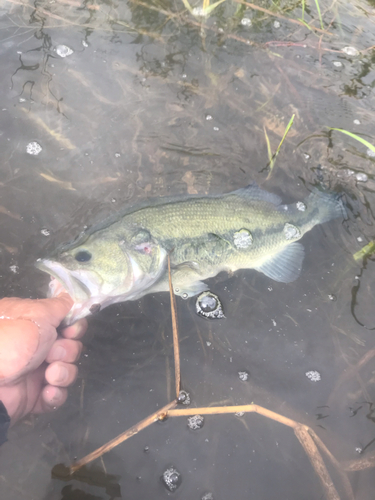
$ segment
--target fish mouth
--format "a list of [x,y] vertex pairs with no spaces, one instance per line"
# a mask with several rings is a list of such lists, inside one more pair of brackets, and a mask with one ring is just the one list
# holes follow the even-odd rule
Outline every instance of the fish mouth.
[[38,269],[49,274],[52,278],[49,285],[49,297],[55,297],[63,292],[69,293],[74,302],[72,308],[62,322],[62,326],[66,327],[74,323],[78,320],[87,316],[99,310],[101,306],[102,297],[98,297],[99,293],[99,287],[92,278],[80,275],[79,271],[70,271],[58,262],[46,259],[39,259],[35,264]]
[[[36,268],[49,274],[61,284],[63,288],[72,298],[76,302],[89,299],[92,295],[89,289],[84,282],[80,279],[58,262],[46,259],[36,261]],[[61,291],[60,286],[59,289]]]

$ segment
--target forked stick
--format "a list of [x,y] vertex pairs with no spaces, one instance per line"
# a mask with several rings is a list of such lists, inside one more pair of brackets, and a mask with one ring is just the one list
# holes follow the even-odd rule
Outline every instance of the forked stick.
[[72,474],[80,468],[105,454],[129,438],[155,422],[166,417],[169,409],[173,408],[176,404],[176,399],[162,408],[130,428],[113,439],[78,461],[70,465],[69,469],[71,474]]

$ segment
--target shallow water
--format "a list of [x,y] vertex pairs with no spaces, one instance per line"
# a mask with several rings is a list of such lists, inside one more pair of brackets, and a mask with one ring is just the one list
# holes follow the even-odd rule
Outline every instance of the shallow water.
[[[371,256],[355,262],[352,255],[374,238],[374,159],[363,144],[326,127],[344,128],[374,143],[375,2],[319,2],[327,35],[294,22],[302,16],[300,3],[262,1],[258,5],[275,13],[247,9],[227,0],[204,19],[192,16],[180,1],[128,2],[66,0],[58,2],[4,2],[0,10],[1,105],[0,132],[2,163],[0,172],[1,208],[0,247],[3,296],[44,297],[48,278],[33,267],[35,258],[125,205],[164,195],[223,193],[257,181],[263,188],[281,195],[286,202],[302,200],[311,184],[323,183],[346,194],[348,221],[337,220],[315,228],[303,237],[306,254],[301,277],[292,284],[276,283],[254,271],[241,271],[230,277],[222,274],[210,281],[211,290],[220,297],[227,319],[209,321],[195,315],[195,300],[177,300],[183,388],[189,392],[193,406],[200,407],[255,403],[311,427],[340,462],[375,456],[374,299],[375,264]],[[8,500],[41,499],[179,498],[200,499],[210,492],[213,499],[283,498],[291,500],[324,498],[324,491],[305,452],[290,428],[259,415],[206,415],[202,429],[191,430],[184,416],[151,425],[67,481],[51,475],[52,467],[81,458],[173,399],[173,355],[169,295],[158,294],[110,307],[91,318],[77,380],[64,407],[50,415],[28,417],[13,428],[0,454],[0,497]],[[370,499],[375,483],[372,468],[347,473],[356,499]],[[295,119],[268,179],[266,129],[274,152],[293,113]],[[159,478],[173,465],[181,475],[181,485],[171,494]],[[341,499],[348,498],[339,475],[323,456]],[[315,1],[308,4],[304,21],[320,27]],[[241,380],[240,372],[249,372],[248,380]]]

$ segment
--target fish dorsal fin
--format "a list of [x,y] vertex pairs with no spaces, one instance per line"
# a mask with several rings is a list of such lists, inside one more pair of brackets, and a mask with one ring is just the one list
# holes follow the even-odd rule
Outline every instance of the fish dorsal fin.
[[291,244],[282,249],[280,252],[273,256],[261,265],[255,268],[256,269],[275,281],[287,283],[291,282],[297,279],[300,273],[304,256],[304,247],[299,243],[291,243]]
[[277,195],[266,191],[262,189],[254,182],[243,188],[238,189],[229,194],[237,195],[250,201],[265,201],[271,203],[276,206],[282,205],[282,199]]

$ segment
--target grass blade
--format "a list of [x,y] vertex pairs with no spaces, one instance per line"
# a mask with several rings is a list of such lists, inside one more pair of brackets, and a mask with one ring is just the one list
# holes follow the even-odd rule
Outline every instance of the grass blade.
[[359,261],[363,258],[367,257],[373,254],[375,250],[375,241],[373,240],[366,245],[358,251],[355,253],[353,255],[354,260]]
[[189,0],[182,0],[183,3],[185,7],[190,13],[191,14],[193,14],[193,9],[190,5],[188,1]]
[[316,5],[317,9],[320,22],[321,29],[324,29],[321,13],[320,9],[319,2],[318,0],[315,0]]
[[281,147],[292,125],[294,120],[295,114],[293,114],[286,128],[283,136],[281,140],[275,153],[270,158],[271,152],[271,150],[268,137],[266,130],[265,131],[266,141],[267,143],[268,155],[270,159],[269,162],[269,170],[270,168],[268,175],[266,179],[267,180],[271,177],[272,173],[275,163],[276,158],[279,153]]
[[279,145],[275,154],[275,156],[277,156],[282,145],[282,144],[286,137],[292,125],[294,120],[295,114],[293,114],[286,128],[282,139],[279,144]]
[[375,153],[375,146],[374,146],[370,143],[361,137],[355,134],[350,132],[343,129],[328,127],[331,131],[332,130],[338,131],[347,135],[360,142],[368,148],[373,152]]

